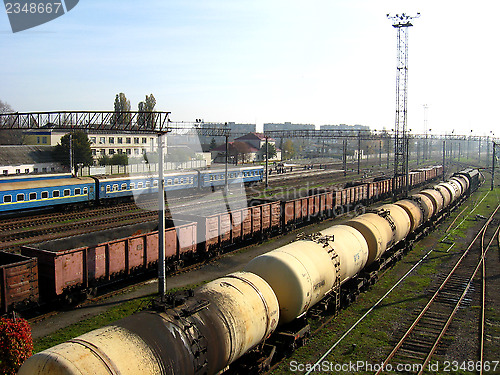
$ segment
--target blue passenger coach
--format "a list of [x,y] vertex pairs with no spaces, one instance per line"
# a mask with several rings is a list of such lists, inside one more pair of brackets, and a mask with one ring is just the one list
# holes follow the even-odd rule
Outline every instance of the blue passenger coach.
[[0,212],[13,212],[15,211],[64,205],[72,205],[93,202],[95,199],[95,181],[91,178],[64,178],[57,179],[22,181],[0,184]]

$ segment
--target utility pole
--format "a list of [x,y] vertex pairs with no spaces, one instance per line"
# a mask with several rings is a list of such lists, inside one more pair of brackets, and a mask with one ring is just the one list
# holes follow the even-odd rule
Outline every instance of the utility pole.
[[492,173],[491,186],[491,192],[494,188],[494,180],[495,176],[494,175],[495,171],[496,153],[496,147],[497,145],[494,140],[493,143],[493,153],[492,166],[492,170],[491,175]]
[[343,139],[343,166],[344,176],[346,176],[347,172],[347,139]]
[[73,175],[73,146],[72,137],[72,133],[69,133],[69,151],[70,163],[69,161],[70,167],[70,173],[72,177]]
[[359,176],[360,172],[360,168],[361,152],[361,132],[358,132],[358,150],[357,167],[357,173]]
[[[401,190],[406,192],[408,184],[408,177],[407,173],[408,169],[407,146],[407,128],[406,124],[407,116],[407,89],[408,67],[408,27],[413,26],[411,20],[420,16],[420,12],[415,16],[410,16],[404,13],[393,16],[387,13],[387,18],[393,21],[392,25],[397,31],[397,66],[396,89],[396,116],[395,123],[394,176],[403,176],[402,186],[394,186],[394,200],[396,197],[397,192]],[[393,180],[395,185],[398,183],[396,178]]]
[[164,300],[167,288],[166,278],[165,257],[165,210],[166,208],[164,192],[164,162],[163,141],[164,131],[158,131],[158,154],[159,158],[158,161],[159,179],[158,188],[159,190],[158,195],[159,203],[158,212],[159,216],[158,237],[159,242],[158,271],[158,290],[162,303]]
[[268,138],[266,135],[265,140],[265,187],[267,188],[269,187],[268,180]]

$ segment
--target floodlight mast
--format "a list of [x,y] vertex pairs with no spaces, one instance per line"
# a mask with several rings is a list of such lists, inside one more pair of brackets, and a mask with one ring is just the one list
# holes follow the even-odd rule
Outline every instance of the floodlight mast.
[[408,66],[408,27],[414,26],[410,20],[420,17],[420,12],[415,16],[410,16],[404,13],[392,16],[387,13],[387,18],[393,21],[393,27],[397,29],[397,66],[396,89],[396,113],[394,133],[395,140],[394,157],[394,173],[395,177],[402,176],[401,179],[393,179],[393,185],[394,198],[399,193],[403,193],[405,197],[409,194],[408,187],[408,162],[407,153],[408,155],[407,127],[406,123],[407,117],[407,88]]

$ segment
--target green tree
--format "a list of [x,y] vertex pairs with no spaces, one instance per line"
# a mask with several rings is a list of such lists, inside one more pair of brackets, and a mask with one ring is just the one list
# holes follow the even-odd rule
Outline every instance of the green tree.
[[288,160],[294,157],[296,152],[293,143],[293,141],[289,139],[290,140],[286,140],[283,145],[283,158],[286,160]]
[[212,138],[210,143],[209,150],[212,150],[216,148],[217,146],[217,144],[215,138]]
[[61,139],[59,144],[54,147],[54,158],[60,162],[63,166],[70,167],[70,139],[71,137],[73,167],[76,173],[78,170],[79,165],[85,166],[89,166],[93,165],[93,160],[90,142],[86,133],[80,130],[76,130],[69,134],[64,135]]
[[[268,160],[273,158],[276,157],[277,153],[276,146],[273,144],[268,142],[267,152],[268,156]],[[263,144],[260,150],[261,153],[264,159],[265,159],[266,151],[266,146],[267,145]]]
[[139,115],[138,113],[137,123],[140,125],[146,125],[150,128],[154,128],[154,123],[155,121],[153,112],[156,104],[156,100],[152,94],[146,96],[145,101],[139,102],[138,107]]
[[111,158],[107,155],[103,155],[99,157],[98,164],[101,166],[111,165]]
[[110,164],[115,165],[119,165],[123,166],[128,165],[128,156],[125,154],[123,153],[119,154],[119,153],[113,155],[110,160]]
[[131,118],[130,109],[131,111],[130,101],[126,97],[124,93],[120,93],[116,95],[114,103],[114,114],[112,117],[111,122],[116,125],[117,124],[127,124],[131,122]]
[[[0,145],[20,145],[24,143],[24,134],[22,130],[18,129],[10,129],[8,130],[2,130],[0,133]],[[0,100],[0,114],[5,114],[14,112],[13,108],[7,103]],[[10,118],[11,117],[2,118],[2,122],[3,121],[7,124],[11,123],[15,121],[14,117]]]

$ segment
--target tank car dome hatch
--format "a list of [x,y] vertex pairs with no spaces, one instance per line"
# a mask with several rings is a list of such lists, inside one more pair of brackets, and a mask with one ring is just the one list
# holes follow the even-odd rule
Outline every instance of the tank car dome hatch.
[[409,216],[407,212],[401,207],[397,205],[393,204],[388,204],[378,207],[381,209],[389,211],[390,215],[396,226],[396,230],[394,233],[394,242],[396,243],[404,239],[409,234],[411,227],[411,221]]
[[434,214],[436,214],[442,210],[444,206],[444,201],[443,197],[439,191],[432,189],[425,189],[420,192],[420,194],[428,196],[431,200],[434,207]]
[[403,208],[407,213],[410,219],[411,226],[409,231],[412,232],[422,224],[424,219],[424,213],[422,209],[418,203],[412,200],[408,199],[398,201],[394,203]]
[[418,193],[411,196],[412,200],[416,201],[420,206],[424,214],[424,222],[427,222],[434,214],[434,205],[429,197],[425,195]]
[[451,202],[452,196],[451,198],[451,194],[448,189],[443,186],[439,184],[439,185],[434,186],[433,189],[439,192],[441,195],[443,199],[443,208],[447,207]]
[[338,259],[333,259],[334,253],[329,254],[328,249],[322,244],[307,240],[300,240],[256,257],[245,266],[244,270],[259,275],[269,284],[274,291],[278,300],[280,309],[280,324],[288,323],[295,319],[324,297],[333,287],[337,276],[335,265]]
[[332,247],[339,257],[340,265],[340,282],[342,283],[348,280],[359,272],[367,263],[369,254],[368,245],[365,239],[361,233],[353,227],[345,225],[334,225],[320,232],[321,235],[328,236],[332,236],[333,240],[329,241],[329,245]]
[[371,264],[373,261],[378,260],[381,256],[392,243],[393,237],[393,230],[389,222],[384,218],[374,213],[366,213],[344,223],[346,225],[353,227],[361,233],[365,239],[368,245],[369,253],[367,265]]

